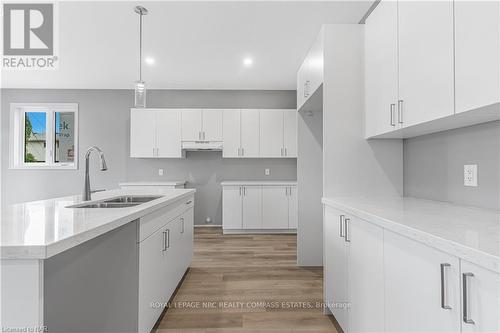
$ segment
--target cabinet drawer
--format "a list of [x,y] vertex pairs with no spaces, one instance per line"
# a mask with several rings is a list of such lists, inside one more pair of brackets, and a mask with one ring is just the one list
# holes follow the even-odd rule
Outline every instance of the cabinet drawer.
[[190,208],[194,207],[194,196],[189,196],[191,197],[181,199],[169,205],[151,213],[147,215],[140,219],[139,228],[139,242],[141,242],[152,234],[161,227],[170,222]]

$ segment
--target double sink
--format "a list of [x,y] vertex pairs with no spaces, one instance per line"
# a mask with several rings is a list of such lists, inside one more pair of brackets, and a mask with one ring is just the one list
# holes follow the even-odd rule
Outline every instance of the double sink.
[[71,206],[68,206],[68,208],[121,208],[132,207],[163,197],[161,196],[141,196],[130,195],[126,196],[122,196],[93,202],[89,202],[75,205]]

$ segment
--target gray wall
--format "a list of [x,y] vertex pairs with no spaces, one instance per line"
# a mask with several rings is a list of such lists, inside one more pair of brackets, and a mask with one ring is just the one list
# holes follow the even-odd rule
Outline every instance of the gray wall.
[[[34,200],[80,193],[83,183],[83,157],[86,147],[96,144],[104,150],[108,164],[108,171],[99,173],[96,160],[92,160],[91,169],[92,188],[116,188],[118,183],[125,180],[188,180],[188,187],[197,188],[196,200],[195,223],[202,223],[208,215],[217,224],[221,223],[220,203],[221,199],[221,189],[218,183],[222,180],[255,179],[276,180],[296,180],[296,159],[221,159],[221,153],[211,152],[189,152],[187,159],[129,159],[129,109],[133,104],[133,90],[40,90],[2,89],[1,122],[2,165],[1,174],[2,178],[1,187],[3,204]],[[80,166],[78,170],[8,170],[9,123],[9,104],[13,102],[79,102],[79,156]],[[148,92],[148,106],[155,107],[259,108],[296,108],[296,91],[210,91],[154,90]],[[158,176],[158,168],[163,168],[166,172],[163,177]],[[271,168],[271,176],[264,176],[264,168]]]
[[[486,208],[500,210],[500,121],[492,122],[404,140],[404,195],[450,202]],[[478,164],[478,187],[464,187],[463,182],[463,168],[464,164]]]
[[323,257],[322,252],[323,209],[321,201],[323,190],[323,115],[322,110],[323,101],[322,88],[319,88],[315,93],[301,109],[298,115],[298,150],[297,169],[298,191],[298,214],[299,218],[297,238],[297,261],[300,266],[321,266]]

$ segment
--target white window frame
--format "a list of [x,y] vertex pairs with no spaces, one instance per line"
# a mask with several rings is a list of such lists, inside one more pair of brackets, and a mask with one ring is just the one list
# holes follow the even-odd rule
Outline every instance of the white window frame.
[[[78,145],[78,103],[10,103],[10,137],[11,141],[9,145],[10,165],[10,169],[54,169],[58,170],[65,169],[78,169],[79,152]],[[40,111],[46,112],[46,162],[42,163],[24,163],[25,135],[25,112],[38,112]],[[55,131],[54,124],[54,116],[56,112],[72,112],[75,114],[74,135],[74,162],[70,163],[53,162],[53,155],[55,152],[55,144],[54,135]]]

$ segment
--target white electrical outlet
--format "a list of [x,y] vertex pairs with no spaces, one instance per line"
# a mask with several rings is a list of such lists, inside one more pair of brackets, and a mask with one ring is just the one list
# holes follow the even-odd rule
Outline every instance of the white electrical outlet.
[[163,176],[164,172],[164,170],[160,168],[159,170],[158,168],[158,174],[159,176]]
[[265,171],[265,175],[268,176],[270,175],[270,169],[266,168]]
[[477,166],[476,164],[472,165],[464,165],[464,186],[477,187],[478,185],[478,179],[477,175],[478,171]]

